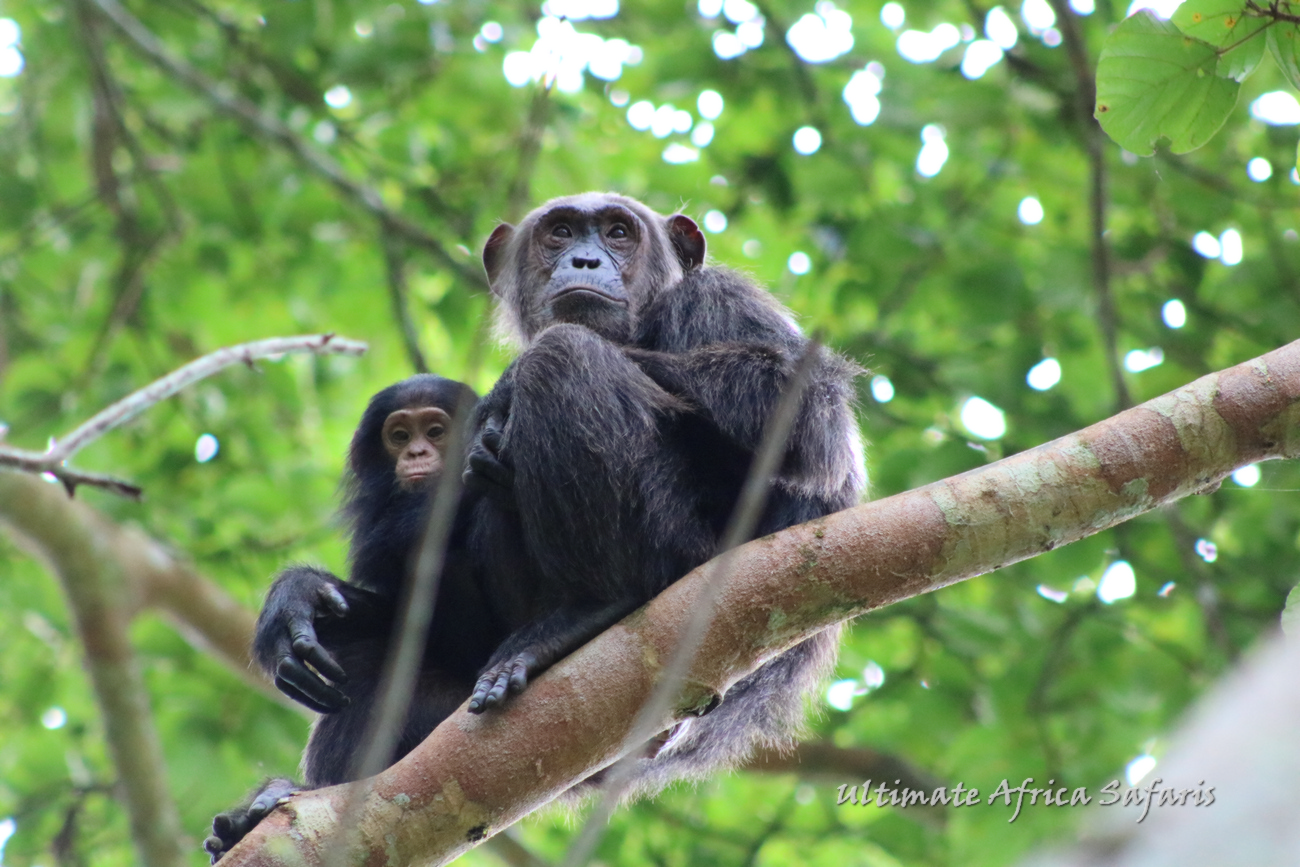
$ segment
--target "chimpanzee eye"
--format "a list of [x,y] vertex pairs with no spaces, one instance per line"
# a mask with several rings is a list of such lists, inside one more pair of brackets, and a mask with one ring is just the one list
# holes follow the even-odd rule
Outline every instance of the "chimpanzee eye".
[[614,239],[623,239],[629,236],[628,227],[622,223],[616,223],[611,226],[607,232],[607,237]]
[[552,230],[552,236],[563,238],[572,238],[572,229],[566,224],[561,223],[554,226]]
[[427,433],[427,437],[431,440],[436,440],[443,436],[445,430],[443,426],[439,425],[435,425],[430,428]]
[[389,439],[395,444],[402,445],[410,441],[410,433],[404,429],[396,428],[389,432]]

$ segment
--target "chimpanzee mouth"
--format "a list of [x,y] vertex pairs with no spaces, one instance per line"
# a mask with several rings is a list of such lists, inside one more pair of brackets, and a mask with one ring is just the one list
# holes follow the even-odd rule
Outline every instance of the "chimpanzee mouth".
[[561,299],[584,295],[593,295],[604,301],[625,306],[627,301],[595,286],[584,284],[574,284],[563,288],[552,296],[552,303]]
[[399,475],[404,483],[421,483],[433,476],[441,469],[435,461],[430,460],[417,463],[409,463],[399,470]]

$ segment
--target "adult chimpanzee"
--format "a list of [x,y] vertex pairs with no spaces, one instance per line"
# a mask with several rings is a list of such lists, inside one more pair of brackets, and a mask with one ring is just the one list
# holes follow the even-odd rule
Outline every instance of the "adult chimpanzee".
[[[433,375],[418,375],[380,391],[371,399],[350,444],[343,511],[351,531],[349,583],[313,566],[294,566],[278,574],[257,622],[253,656],[285,694],[320,713],[301,760],[306,787],[333,785],[351,779],[353,755],[360,753],[390,639],[395,628],[401,592],[423,533],[433,484],[441,475],[457,408],[467,412],[477,398],[467,385]],[[484,605],[465,547],[465,529],[474,497],[461,504],[452,532],[421,670],[392,761],[403,757],[470,695],[478,674],[505,633],[492,630],[493,617]],[[303,788],[289,779],[271,779],[242,806],[217,816],[205,845],[216,861],[272,810],[280,799]]]
[[[491,604],[511,606],[504,616],[513,632],[497,649],[474,688],[469,710],[478,713],[500,706],[539,673],[718,552],[719,541],[767,422],[808,342],[773,297],[733,270],[704,266],[705,240],[694,222],[682,215],[663,217],[635,200],[612,194],[589,193],[554,200],[531,212],[517,228],[502,224],[492,234],[482,255],[504,328],[526,348],[479,405],[466,478],[469,487],[512,504],[517,511],[483,509],[471,528],[471,547],[527,561],[534,570],[520,586],[509,569],[487,568],[485,591]],[[792,647],[731,687],[718,707],[640,763],[635,787],[643,792],[744,758],[756,743],[787,744],[802,723],[804,698],[833,664],[839,633],[834,627]],[[820,350],[756,533],[761,536],[856,504],[866,482],[852,404],[857,366],[832,353]],[[518,539],[500,529],[497,520],[514,520]]]

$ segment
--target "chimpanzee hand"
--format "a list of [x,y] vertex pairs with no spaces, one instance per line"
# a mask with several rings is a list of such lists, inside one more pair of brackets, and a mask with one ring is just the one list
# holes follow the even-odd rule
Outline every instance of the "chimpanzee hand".
[[[623,354],[662,389],[675,397],[690,399],[694,396],[690,386],[691,372],[689,363],[691,356],[681,354],[668,353],[631,347],[622,347]],[[716,370],[711,370],[710,375],[717,376]]]
[[265,671],[274,678],[276,686],[289,697],[320,713],[337,712],[351,702],[335,685],[347,682],[347,674],[333,657],[318,640],[316,622],[318,618],[344,618],[351,610],[343,593],[359,591],[324,570],[301,566],[287,569],[276,578],[258,620],[254,644],[254,656]]
[[511,511],[516,511],[515,494],[515,470],[499,453],[506,420],[497,415],[490,415],[482,422],[469,448],[468,466],[465,470],[465,487],[491,500],[499,506]]
[[270,779],[253,795],[248,803],[213,817],[212,834],[204,842],[204,847],[211,856],[211,863],[215,863],[241,840],[284,799],[302,789],[287,778]]
[[532,679],[640,606],[641,601],[634,597],[601,605],[575,606],[562,606],[541,619],[510,635],[497,650],[479,676],[469,702],[468,711],[476,714],[503,706],[509,696],[521,693]]

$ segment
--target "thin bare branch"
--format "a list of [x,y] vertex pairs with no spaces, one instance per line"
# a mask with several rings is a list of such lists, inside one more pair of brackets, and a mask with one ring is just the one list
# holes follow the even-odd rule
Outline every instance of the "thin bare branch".
[[[114,301],[91,346],[88,361],[78,380],[82,385],[96,376],[115,337],[134,316],[145,294],[147,267],[160,251],[168,232],[179,232],[180,220],[176,205],[166,188],[150,168],[148,156],[124,118],[122,93],[108,66],[99,32],[104,22],[84,0],[77,0],[71,4],[75,13],[76,27],[87,63],[93,101],[90,161],[98,198],[115,220],[119,259],[112,281]],[[168,230],[147,227],[133,191],[136,176],[152,191],[168,218]],[[131,167],[119,170],[116,164],[120,146],[131,156]]]
[[531,182],[551,106],[550,86],[540,85],[535,88],[525,123],[521,131],[518,148],[519,158],[515,175],[508,188],[505,213],[512,219],[518,219],[525,213],[531,200]]
[[310,145],[282,121],[177,57],[163,45],[161,41],[116,0],[90,0],[105,17],[112,22],[138,52],[224,112],[239,121],[249,133],[284,147],[307,169],[326,180],[348,199],[360,205],[383,225],[403,236],[408,241],[430,252],[438,261],[471,287],[484,288],[484,276],[451,253],[439,240],[412,221],[387,206],[378,190],[351,178],[334,159]]
[[410,313],[409,304],[409,289],[403,245],[400,240],[381,228],[380,235],[385,257],[387,280],[394,317],[413,368],[419,373],[429,373],[429,368],[419,345],[418,333]]
[[31,472],[48,473],[60,480],[71,493],[78,484],[93,485],[128,496],[139,496],[141,490],[134,485],[106,476],[73,469],[64,465],[75,453],[96,439],[184,388],[236,363],[252,365],[255,360],[298,352],[361,355],[368,349],[367,344],[327,334],[272,338],[223,348],[193,361],[109,406],[54,444],[45,453],[0,445],[0,464]]
[[1115,398],[1116,412],[1127,408],[1131,402],[1118,352],[1119,319],[1111,290],[1109,252],[1105,236],[1107,196],[1106,189],[1105,138],[1093,115],[1095,100],[1095,75],[1073,11],[1065,0],[1050,0],[1062,33],[1063,39],[1075,78],[1075,105],[1076,119],[1089,166],[1089,189],[1090,241],[1094,291],[1097,301],[1097,313]]

